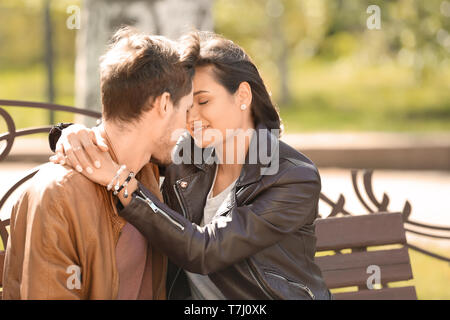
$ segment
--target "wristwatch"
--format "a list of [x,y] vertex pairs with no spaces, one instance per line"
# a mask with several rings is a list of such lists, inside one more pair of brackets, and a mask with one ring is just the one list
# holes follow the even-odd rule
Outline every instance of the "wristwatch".
[[[59,124],[53,126],[50,131],[49,134],[49,144],[50,148],[54,153],[55,151],[57,142],[61,136],[62,130],[74,124],[75,123],[57,123]],[[102,122],[101,118],[97,119],[97,123],[96,126],[99,126]]]
[[49,133],[49,144],[50,148],[54,153],[55,151],[57,142],[61,135],[63,129],[64,129],[75,123],[58,123],[58,124],[52,127]]

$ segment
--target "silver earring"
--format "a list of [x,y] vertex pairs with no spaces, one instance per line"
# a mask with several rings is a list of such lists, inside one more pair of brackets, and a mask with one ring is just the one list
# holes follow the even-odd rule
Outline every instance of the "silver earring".
[[243,104],[240,106],[241,110],[245,110],[247,106],[244,104]]

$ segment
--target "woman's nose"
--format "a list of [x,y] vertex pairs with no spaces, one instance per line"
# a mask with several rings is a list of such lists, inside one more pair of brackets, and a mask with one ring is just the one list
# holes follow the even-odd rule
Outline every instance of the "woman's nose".
[[187,111],[187,122],[188,124],[194,122],[194,121],[198,121],[200,117],[199,114],[198,109],[195,105]]

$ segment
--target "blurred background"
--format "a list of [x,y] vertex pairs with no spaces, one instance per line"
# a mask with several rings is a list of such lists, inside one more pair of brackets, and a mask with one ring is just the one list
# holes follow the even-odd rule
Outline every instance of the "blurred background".
[[[322,193],[334,201],[344,194],[347,209],[356,214],[367,213],[354,194],[349,169],[375,169],[373,176],[374,193],[380,200],[385,192],[390,198],[389,211],[401,211],[408,200],[412,207],[411,220],[450,228],[450,0],[379,0],[363,1],[341,0],[134,0],[0,0],[0,99],[55,103],[100,111],[97,68],[98,58],[106,48],[106,41],[120,24],[131,24],[146,32],[162,34],[174,39],[192,27],[215,31],[236,42],[246,50],[259,68],[269,90],[280,111],[285,131],[284,139],[311,158],[318,165],[322,180]],[[49,154],[45,133],[17,139],[8,159],[0,163],[0,196],[27,170],[46,160]],[[415,284],[419,299],[450,299],[450,264],[410,250],[414,277],[409,283]],[[17,129],[74,121],[91,124],[92,120],[76,117],[70,113],[27,108],[3,107],[14,119]],[[408,240],[439,254],[450,257],[450,240],[408,235]],[[0,211],[0,219],[8,218],[9,210],[7,205]],[[320,210],[325,217],[331,208],[321,202]],[[0,119],[0,134],[7,131],[6,123]],[[371,5],[376,5],[378,9],[368,10]]]

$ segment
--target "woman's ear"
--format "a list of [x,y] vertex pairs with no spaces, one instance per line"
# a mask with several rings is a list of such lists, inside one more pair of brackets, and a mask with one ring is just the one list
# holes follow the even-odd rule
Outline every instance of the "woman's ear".
[[238,88],[237,93],[237,97],[239,105],[240,106],[244,104],[248,107],[249,107],[252,101],[252,93],[251,88],[248,82],[244,81],[245,82],[241,82]]

